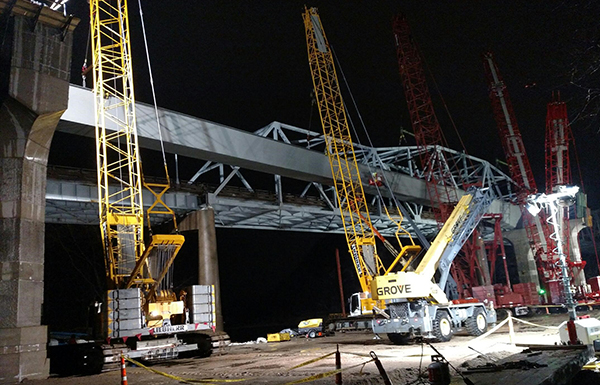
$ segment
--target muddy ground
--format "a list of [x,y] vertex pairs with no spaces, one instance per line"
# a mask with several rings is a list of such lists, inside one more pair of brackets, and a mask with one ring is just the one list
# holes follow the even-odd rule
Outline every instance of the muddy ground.
[[[324,356],[335,351],[338,346],[341,353],[342,367],[347,368],[343,373],[343,384],[383,384],[378,368],[371,360],[370,351],[376,354],[394,385],[427,383],[427,378],[419,375],[425,373],[434,352],[427,344],[416,344],[401,346],[391,344],[384,334],[381,339],[374,339],[373,334],[364,332],[353,332],[313,339],[294,338],[290,341],[273,343],[250,343],[225,347],[213,353],[210,358],[196,359],[183,359],[152,365],[151,368],[177,378],[170,378],[130,364],[127,368],[128,384],[161,385],[182,383],[182,379],[197,381],[212,379],[211,383],[235,383],[240,380],[245,384],[284,384],[319,375],[335,369],[334,355],[296,369],[291,368],[304,362]],[[511,344],[507,326],[482,340],[474,340],[472,336],[456,335],[450,342],[433,344],[454,366],[458,367],[466,361],[483,364],[523,350]],[[71,385],[79,384],[94,385],[111,385],[120,384],[120,371],[112,371],[93,376],[79,377],[52,377],[43,381],[27,381],[32,384]],[[557,330],[524,325],[515,322],[516,339],[518,343],[550,344],[559,343]],[[557,326],[568,318],[566,314],[525,317],[527,321],[549,326]],[[315,384],[334,384],[333,377],[314,380]],[[464,383],[457,376],[452,383]],[[591,315],[600,318],[600,311],[595,311]]]

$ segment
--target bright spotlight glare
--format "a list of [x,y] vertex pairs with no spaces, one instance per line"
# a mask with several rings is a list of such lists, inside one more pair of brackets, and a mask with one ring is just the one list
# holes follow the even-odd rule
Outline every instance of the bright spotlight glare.
[[[53,1],[49,6],[51,10],[57,10],[62,6],[64,6],[67,2],[69,0],[53,0]],[[50,3],[50,1],[47,1],[47,3]]]
[[525,207],[532,216],[537,216],[541,210],[541,208],[538,204],[534,203],[528,203]]

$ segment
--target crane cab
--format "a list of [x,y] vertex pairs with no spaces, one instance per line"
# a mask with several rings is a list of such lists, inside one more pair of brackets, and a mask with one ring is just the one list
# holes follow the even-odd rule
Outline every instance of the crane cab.
[[382,301],[376,301],[371,297],[370,293],[364,292],[358,292],[351,295],[349,299],[349,313],[350,317],[358,317],[368,315],[372,315],[375,307],[381,308],[382,310],[385,306]]

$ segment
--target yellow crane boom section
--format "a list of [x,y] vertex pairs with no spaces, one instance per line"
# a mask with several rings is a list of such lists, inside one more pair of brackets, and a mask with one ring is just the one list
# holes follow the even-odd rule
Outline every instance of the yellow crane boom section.
[[[109,289],[141,287],[147,295],[154,295],[184,241],[181,235],[154,235],[146,248],[144,242],[144,218],[142,196],[143,180],[136,125],[136,117],[127,2],[123,0],[90,0],[91,35],[94,76],[95,120],[99,213],[101,233],[104,245],[106,271]],[[158,195],[153,190],[156,200],[151,209],[158,204],[166,207],[161,198],[166,188]],[[166,208],[167,213],[174,213]]]
[[[318,105],[326,146],[326,150],[332,173],[338,205],[349,249],[363,292],[369,293],[371,289],[370,284],[374,276],[385,274],[386,270],[376,250],[375,237],[359,171],[345,108],[331,50],[324,31],[316,8],[305,9],[303,16],[305,28],[309,63],[311,71],[316,100]],[[400,253],[396,252],[394,266],[400,261],[407,262],[405,257],[409,256],[413,257],[421,249],[413,244],[403,248]]]

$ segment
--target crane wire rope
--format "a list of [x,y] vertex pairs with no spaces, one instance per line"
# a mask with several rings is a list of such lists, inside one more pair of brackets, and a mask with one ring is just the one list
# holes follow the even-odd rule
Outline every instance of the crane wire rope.
[[[413,42],[417,51],[420,55],[423,62],[426,70],[433,82],[434,87],[444,107],[444,109],[450,121],[455,133],[458,138],[464,154],[469,155],[464,143],[451,114],[444,98],[438,85],[434,75],[429,66],[427,60],[425,56],[421,54],[419,47],[413,38]],[[440,126],[440,132],[444,145],[449,148],[448,142]],[[459,176],[463,185],[467,184],[466,183],[461,172]],[[473,168],[474,166],[471,158],[467,157],[468,161]],[[458,166],[456,163],[456,159],[454,159],[454,166],[458,168]]]
[[[390,191],[391,199],[403,218],[406,218],[425,249],[428,249],[430,244],[411,217],[410,217],[389,187],[390,185],[384,172],[382,174],[383,181]],[[331,52],[339,70],[351,100],[353,106],[356,111],[370,147],[375,148],[374,146],[356,102],[340,62],[332,46],[330,45]],[[351,116],[348,112],[346,105],[344,104],[348,118],[358,144],[362,147],[363,146],[357,133],[357,131]],[[379,197],[383,202],[383,195],[380,188],[377,183],[373,183]],[[383,163],[377,155],[375,159],[381,169],[385,170]],[[371,175],[374,175],[370,164],[366,161],[366,165]],[[387,213],[387,209],[384,204],[385,209]]]
[[154,86],[152,69],[150,59],[145,26],[142,8],[141,0],[138,0],[139,11],[141,23],[144,44],[148,68],[152,95],[157,126],[163,161],[167,179],[168,181],[168,174],[167,165],[164,146],[158,110],[156,95]]
[[86,85],[86,81],[88,69],[87,64],[87,60],[91,43],[91,23],[89,23],[88,28],[88,34],[87,39],[86,50],[84,58],[84,61],[82,65],[82,85],[85,89]]

